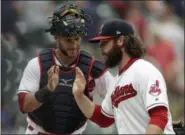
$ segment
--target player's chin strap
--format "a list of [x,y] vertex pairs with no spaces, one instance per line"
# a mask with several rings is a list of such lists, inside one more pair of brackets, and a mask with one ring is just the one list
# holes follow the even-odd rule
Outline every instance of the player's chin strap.
[[176,134],[177,135],[184,135],[185,133],[185,128],[183,123],[181,122],[183,121],[173,121],[173,127],[174,131]]

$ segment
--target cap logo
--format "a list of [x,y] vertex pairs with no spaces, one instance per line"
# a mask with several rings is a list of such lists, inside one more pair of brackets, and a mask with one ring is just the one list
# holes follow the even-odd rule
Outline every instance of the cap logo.
[[117,36],[118,34],[122,34],[121,33],[120,31],[116,31]]
[[102,32],[102,30],[104,26],[104,25],[105,24],[101,25],[99,33],[100,35]]

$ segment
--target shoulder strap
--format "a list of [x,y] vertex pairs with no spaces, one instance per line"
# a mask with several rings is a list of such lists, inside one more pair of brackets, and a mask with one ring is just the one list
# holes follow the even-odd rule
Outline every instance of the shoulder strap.
[[94,62],[94,57],[89,53],[85,51],[81,51],[80,54],[79,59],[78,66],[83,72],[86,78],[87,83],[85,93],[92,101],[92,97],[90,97],[89,92],[89,83],[90,77],[89,79],[91,72],[92,66]]
[[105,65],[102,61],[96,60],[95,60],[93,64],[91,72],[91,76],[96,79],[102,76],[107,70],[107,69]]
[[47,83],[48,78],[47,73],[48,70],[51,66],[56,64],[54,58],[54,53],[53,49],[45,49],[41,51],[38,56],[39,60],[40,70],[41,74],[40,79],[40,87],[42,87],[46,85]]
[[79,67],[84,71],[82,72],[86,75],[88,75],[89,69],[92,63],[92,59],[93,59],[92,55],[87,52],[83,51],[81,51],[80,54],[79,58],[78,67]]
[[85,71],[85,75],[88,71],[88,76],[92,75],[90,76],[94,78],[95,78],[95,79],[101,76],[102,74],[103,76],[103,73],[107,71],[107,69],[104,63],[102,62],[104,61],[96,60],[95,60],[93,56],[87,52],[83,51],[81,51],[80,56],[80,58],[79,63],[89,66],[89,70],[87,71]]

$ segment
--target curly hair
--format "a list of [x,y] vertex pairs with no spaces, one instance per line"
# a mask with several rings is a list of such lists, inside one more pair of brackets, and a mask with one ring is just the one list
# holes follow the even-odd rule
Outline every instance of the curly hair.
[[124,36],[124,41],[123,46],[125,50],[126,53],[132,58],[138,58],[143,57],[146,52],[146,50],[143,43],[142,42],[138,37],[134,36]]

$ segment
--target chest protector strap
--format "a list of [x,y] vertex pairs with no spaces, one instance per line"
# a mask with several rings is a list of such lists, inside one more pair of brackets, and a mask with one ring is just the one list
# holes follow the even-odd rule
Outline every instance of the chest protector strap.
[[[81,51],[79,56],[77,65],[80,69],[84,69],[84,71],[82,71],[84,74],[86,78],[87,82],[90,82],[89,81],[91,76],[94,79],[96,79],[102,76],[107,70],[106,66],[104,65],[103,61],[99,61],[94,59],[94,57],[90,56],[92,55],[84,51]],[[40,83],[40,87],[44,87],[47,83],[48,78],[47,76],[47,72],[51,66],[56,65],[55,59],[54,56],[54,50],[52,49],[43,49],[45,50],[41,51],[39,57],[41,73]],[[87,83],[87,87],[88,87],[88,83]],[[60,69],[62,69],[61,67]]]
[[47,83],[48,81],[48,77],[47,72],[51,66],[56,65],[54,55],[54,50],[52,49],[43,49],[45,50],[41,51],[39,55],[38,55],[40,67],[40,88],[44,87]]

